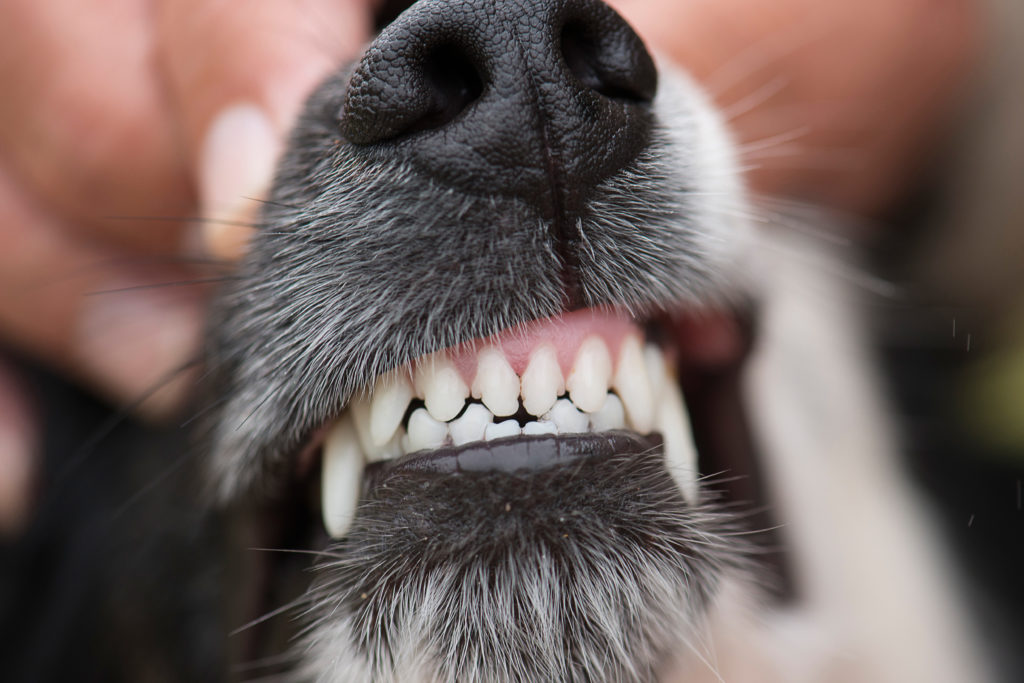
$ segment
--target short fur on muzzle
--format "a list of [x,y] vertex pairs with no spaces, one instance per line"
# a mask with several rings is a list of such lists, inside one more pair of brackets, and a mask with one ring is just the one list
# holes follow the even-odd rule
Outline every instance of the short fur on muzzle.
[[[603,4],[580,0],[498,3],[420,2],[383,32],[360,63],[335,74],[311,97],[283,160],[258,233],[237,278],[217,300],[208,345],[210,395],[227,397],[212,404],[208,426],[212,483],[220,500],[229,501],[282,484],[304,445],[376,377],[416,357],[578,308],[611,307],[643,320],[688,307],[727,305],[737,295],[737,258],[747,238],[744,195],[725,130],[697,89],[683,75],[669,71],[625,96],[615,62],[602,63],[601,30],[644,50],[632,31]],[[747,574],[752,549],[738,534],[741,526],[714,494],[688,504],[666,469],[659,445],[643,448],[624,436],[621,451],[521,473],[490,472],[452,476],[367,475],[352,532],[324,549],[304,604],[306,620],[297,677],[323,681],[647,681],[690,641],[723,580]],[[446,36],[441,55],[466,57],[482,83],[465,113],[422,129],[421,118],[384,113],[385,123],[373,128],[365,85],[399,45],[430,62],[436,34]],[[446,135],[466,140],[473,170],[492,139],[472,147],[474,128],[462,120],[476,107],[498,123],[521,111],[527,153],[496,170],[461,176],[443,165]],[[616,148],[592,170],[580,154],[581,139],[596,150]],[[576,89],[563,93],[535,90],[544,78]],[[571,38],[583,46],[561,62],[557,48]],[[620,125],[634,126],[632,142],[622,148],[616,137]],[[511,57],[498,59],[493,44],[511,48]],[[643,56],[630,56],[649,81]],[[575,117],[590,131],[580,139]]]

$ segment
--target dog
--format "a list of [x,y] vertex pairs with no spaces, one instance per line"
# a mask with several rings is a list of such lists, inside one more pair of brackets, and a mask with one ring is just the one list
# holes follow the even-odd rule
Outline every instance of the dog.
[[730,135],[709,101],[681,71],[655,63],[628,24],[597,0],[419,1],[383,30],[358,63],[340,70],[313,94],[290,141],[249,254],[213,309],[207,347],[210,406],[204,431],[212,497],[248,520],[246,540],[316,551],[307,573],[246,566],[264,579],[238,583],[252,626],[239,658],[268,657],[265,611],[292,612],[300,625],[286,625],[289,676],[308,681],[987,681],[949,563],[895,461],[896,442],[863,345],[857,294],[826,265],[833,255],[800,237],[755,228]]
[[129,426],[107,434],[108,415],[81,396],[45,390],[51,450],[64,454],[30,533],[4,571],[5,637],[5,680],[219,680],[269,677],[318,682],[693,681],[985,681],[991,679],[956,573],[921,501],[899,466],[897,437],[868,352],[860,291],[836,273],[848,255],[780,227],[757,225],[730,133],[710,101],[681,70],[655,60],[625,22],[597,0],[420,0],[386,26],[358,62],[340,68],[311,97],[289,143],[249,254],[218,295],[209,318],[194,444]]

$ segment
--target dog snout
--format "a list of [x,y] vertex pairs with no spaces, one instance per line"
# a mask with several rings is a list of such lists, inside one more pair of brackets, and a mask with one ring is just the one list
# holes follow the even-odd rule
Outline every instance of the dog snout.
[[340,129],[350,143],[404,159],[431,179],[475,194],[501,194],[522,197],[547,213],[578,209],[588,190],[629,163],[646,145],[651,126],[650,104],[657,88],[657,72],[642,42],[623,19],[597,0],[466,0],[459,2],[424,0],[411,7],[383,31],[354,70],[344,102]]

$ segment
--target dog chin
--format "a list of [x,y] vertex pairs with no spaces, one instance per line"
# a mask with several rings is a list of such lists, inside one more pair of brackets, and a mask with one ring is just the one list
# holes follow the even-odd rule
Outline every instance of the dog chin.
[[[652,680],[683,644],[699,638],[706,611],[725,580],[753,584],[753,543],[722,489],[701,478],[681,373],[708,384],[699,361],[687,358],[687,349],[719,328],[738,338],[747,300],[736,273],[749,228],[739,219],[744,201],[725,130],[695,87],[680,73],[663,76],[651,146],[631,167],[603,182],[592,203],[593,238],[589,284],[599,307],[546,317],[544,307],[493,318],[493,326],[515,324],[482,338],[474,325],[437,336],[457,343],[435,350],[414,343],[391,354],[412,359],[356,386],[338,414],[318,413],[295,446],[274,446],[308,478],[317,481],[323,525],[333,539],[316,564],[313,585],[299,603],[309,619],[298,669],[301,678],[323,680],[414,681],[452,680]],[[266,395],[246,398],[235,419],[221,419],[230,429],[215,450],[215,481],[224,498],[279,474],[281,467],[250,461],[251,449],[234,448],[239,425],[281,424],[280,414],[266,417],[283,391],[295,392],[292,401],[331,405],[302,386],[275,391],[244,383]],[[637,261],[634,225],[645,221],[676,244],[650,262]],[[372,175],[392,195],[409,170],[377,168]],[[262,241],[257,241],[251,277],[268,278]],[[386,320],[392,313],[367,305],[357,320]],[[641,289],[635,272],[664,270]],[[685,214],[689,230],[665,224]],[[712,458],[704,457],[708,474],[720,471]],[[366,206],[370,201],[349,199],[344,205]],[[277,197],[275,203],[292,206],[296,199]],[[360,193],[375,192],[364,180]],[[481,301],[491,310],[503,302]]]
[[[467,189],[459,173],[429,173],[442,154],[422,155],[419,118],[410,139],[391,144],[393,118],[380,121],[360,109],[371,97],[357,97],[374,62],[373,48],[361,64],[333,75],[311,98],[284,158],[251,253],[215,306],[208,344],[210,472],[215,498],[230,505],[255,500],[264,520],[313,509],[286,532],[258,530],[268,546],[314,549],[314,571],[270,576],[272,600],[284,600],[286,583],[305,583],[289,607],[304,623],[292,654],[295,679],[325,681],[404,681],[895,680],[977,680],[970,656],[957,642],[956,607],[939,598],[947,579],[911,504],[893,506],[872,496],[872,486],[898,480],[874,390],[863,381],[852,327],[837,297],[805,306],[807,291],[831,291],[795,246],[754,235],[733,146],[714,108],[686,76],[663,65],[655,97],[646,86],[599,101],[636,130],[627,162],[595,179],[586,193],[556,189],[536,202],[501,187]],[[897,576],[853,576],[851,556],[835,539],[864,539],[864,529],[837,509],[845,504],[885,515],[886,524],[870,533],[927,591]],[[910,605],[913,613],[879,624],[854,603],[858,594]],[[900,654],[877,636],[897,629],[927,629],[927,644]],[[832,482],[840,471],[867,473],[824,501],[802,468]],[[470,72],[452,89],[457,101],[488,97]],[[435,152],[466,131],[457,112]],[[796,605],[807,587],[836,598]],[[250,616],[278,607],[256,597]],[[575,144],[573,127],[551,125]],[[837,397],[828,378],[839,377],[844,393]],[[851,651],[858,664],[835,668]]]
[[[525,442],[498,440],[484,450],[507,462],[512,452],[564,451],[559,463],[518,468],[513,474],[491,470],[452,472],[421,469],[399,461],[375,478],[345,539],[325,553],[307,603],[316,618],[308,639],[307,672],[321,676],[331,671],[354,680],[654,680],[656,670],[681,641],[695,636],[694,629],[726,570],[740,571],[742,554],[732,541],[739,529],[731,516],[695,508],[686,503],[666,470],[660,447],[621,431],[610,437],[533,437]],[[563,455],[575,445],[581,447],[576,458]],[[600,448],[583,442],[600,439]]]

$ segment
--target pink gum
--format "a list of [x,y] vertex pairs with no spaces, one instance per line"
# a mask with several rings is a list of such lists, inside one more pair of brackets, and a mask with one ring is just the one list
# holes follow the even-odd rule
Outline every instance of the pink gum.
[[453,362],[466,384],[471,386],[476,374],[478,352],[489,347],[499,348],[514,371],[519,375],[523,375],[534,350],[544,344],[549,344],[555,349],[563,377],[567,377],[572,368],[578,349],[586,338],[596,336],[603,340],[610,352],[614,371],[622,343],[628,335],[634,334],[643,342],[643,332],[631,318],[622,314],[594,309],[586,309],[555,317],[533,321],[519,328],[510,329],[491,337],[470,341],[441,353]]

